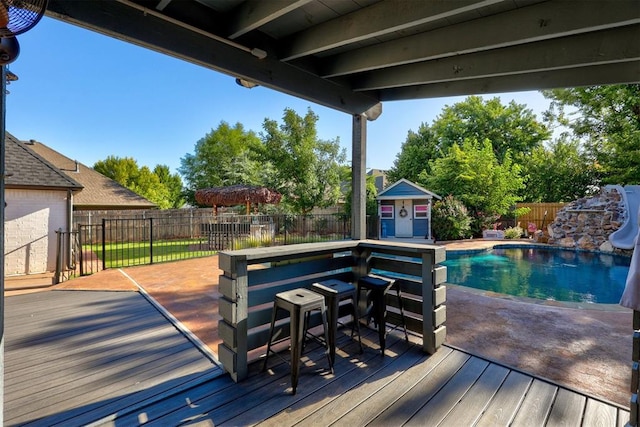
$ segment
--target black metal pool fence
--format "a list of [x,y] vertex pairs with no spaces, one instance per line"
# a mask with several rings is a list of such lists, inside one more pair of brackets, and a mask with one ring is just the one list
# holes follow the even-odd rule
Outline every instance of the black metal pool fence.
[[[351,221],[345,214],[291,215],[287,214],[267,215],[227,215],[223,216],[183,214],[173,215],[154,215],[148,211],[146,217],[101,217],[78,217],[72,233],[75,249],[71,252],[77,259],[66,264],[75,266],[75,275],[88,275],[107,268],[125,267],[209,256],[223,250],[235,250],[254,247],[277,246],[301,243],[351,239]],[[378,218],[371,217],[367,219],[367,238],[377,238]]]

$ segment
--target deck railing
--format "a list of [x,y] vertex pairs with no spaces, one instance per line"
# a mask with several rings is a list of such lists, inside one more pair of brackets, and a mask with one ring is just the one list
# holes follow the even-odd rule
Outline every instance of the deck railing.
[[[422,336],[424,352],[433,353],[444,342],[446,335],[446,289],[443,284],[446,279],[446,267],[438,265],[445,260],[445,250],[442,246],[394,243],[368,240],[360,241],[351,240],[221,252],[219,256],[219,267],[224,271],[220,277],[219,288],[222,297],[219,302],[219,312],[222,317],[218,330],[222,341],[218,349],[220,361],[236,382],[245,379],[248,373],[248,363],[264,354],[263,348],[267,343],[274,297],[276,293],[300,287],[310,287],[312,283],[330,279],[337,279],[355,283],[361,277],[369,273],[398,278],[409,330]],[[397,324],[400,320],[397,310],[398,304],[395,298],[388,298],[389,313],[388,322]],[[282,339],[289,335],[287,322],[280,329]]]

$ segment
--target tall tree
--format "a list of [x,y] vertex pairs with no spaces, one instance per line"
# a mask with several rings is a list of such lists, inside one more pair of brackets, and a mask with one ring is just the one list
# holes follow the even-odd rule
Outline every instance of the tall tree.
[[104,160],[97,161],[93,166],[93,169],[105,176],[112,179],[127,188],[131,188],[138,176],[139,172],[139,167],[137,162],[134,158],[128,157],[109,156]]
[[[150,170],[147,166],[139,167],[135,159],[128,157],[122,158],[115,156],[109,156],[104,160],[99,161],[94,164],[93,169],[110,178],[127,188],[144,197],[150,201],[156,204],[162,209],[174,207],[174,203],[169,188],[161,181],[161,177]],[[168,167],[158,166],[156,168],[160,171],[165,172],[163,168],[168,172]],[[173,179],[178,178],[176,174]]]
[[550,132],[544,123],[538,121],[532,111],[523,105],[512,102],[505,106],[498,97],[486,101],[477,96],[470,96],[463,101],[444,108],[431,125],[421,124],[417,132],[410,131],[388,175],[391,182],[404,178],[415,182],[421,174],[430,175],[431,162],[446,155],[449,149],[455,144],[461,146],[466,139],[482,141],[489,140],[499,164],[503,161],[507,152],[511,152],[511,160],[521,164],[527,161],[527,156],[536,148],[541,146],[550,136]]
[[568,202],[589,195],[599,183],[599,169],[597,164],[582,148],[580,143],[575,140],[567,140],[566,136],[562,136],[547,147],[539,147],[535,148],[523,166],[526,179],[526,190],[524,194],[524,202]]
[[512,161],[509,152],[505,153],[502,163],[499,163],[490,141],[485,139],[482,143],[469,139],[465,139],[460,147],[456,142],[450,149],[447,155],[432,162],[430,175],[423,175],[418,182],[441,196],[451,195],[464,203],[472,218],[472,230],[474,235],[480,235],[482,230],[491,226],[499,216],[507,214],[515,203],[520,200],[518,193],[523,187],[523,180],[520,166]]
[[432,129],[437,139],[438,147],[444,152],[455,143],[461,146],[465,139],[481,141],[486,140],[490,141],[495,155],[499,163],[503,161],[507,152],[510,152],[513,160],[519,162],[535,148],[539,146],[550,137],[550,132],[545,125],[537,120],[535,114],[524,105],[512,101],[505,107],[497,97],[485,101],[480,96],[469,96],[463,101],[444,108],[442,112],[433,122]]
[[195,203],[194,194],[196,190],[206,188],[226,185],[241,184],[260,184],[261,179],[260,174],[261,169],[256,156],[262,149],[260,140],[254,132],[245,130],[241,123],[237,123],[232,127],[227,123],[222,121],[217,128],[198,141],[195,146],[194,154],[186,154],[181,160],[180,174],[184,177],[186,189],[185,196],[190,203]]
[[285,109],[281,125],[274,120],[265,119],[263,126],[264,131],[262,135],[263,147],[262,153],[264,161],[272,164],[274,173],[269,179],[268,185],[282,193],[284,203],[297,213],[307,214],[315,207],[327,207],[336,203],[341,195],[340,186],[340,164],[345,162],[345,152],[340,147],[338,139],[331,141],[318,140],[316,126],[318,116],[309,109],[303,118],[291,109]]
[[551,122],[567,126],[577,138],[581,139],[602,169],[603,184],[640,184],[640,84],[629,84],[625,85],[597,86],[543,91],[544,96],[553,100],[546,117]]
[[[375,182],[375,176],[371,175],[367,175],[366,178],[365,188],[366,194],[366,215],[378,215],[378,203],[376,199],[378,192]],[[346,192],[345,199],[344,211],[348,218],[351,216],[352,200],[351,175],[351,170],[349,167],[349,173],[347,179],[343,179],[343,182],[347,183],[348,192]]]
[[437,145],[437,140],[431,128],[422,122],[417,132],[409,131],[406,140],[401,146],[401,150],[397,155],[393,165],[387,172],[387,177],[390,182],[395,182],[403,178],[416,182],[421,173],[430,173],[430,161],[442,156],[442,152]]
[[179,208],[183,206],[185,202],[182,185],[182,181],[179,174],[171,174],[168,165],[156,165],[152,172],[159,178],[160,183],[166,187],[168,194],[170,204],[169,208]]

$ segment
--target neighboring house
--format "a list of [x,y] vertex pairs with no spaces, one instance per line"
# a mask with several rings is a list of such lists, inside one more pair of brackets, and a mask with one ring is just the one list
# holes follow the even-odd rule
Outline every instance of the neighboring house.
[[378,193],[379,194],[385,189],[388,183],[387,177],[386,175],[386,171],[378,169],[370,169],[367,173],[368,176],[373,176],[375,181],[375,185]]
[[4,239],[5,251],[4,258],[5,276],[13,275],[36,274],[55,270],[56,248],[56,229],[68,230],[72,217],[72,208],[73,195],[83,189],[81,184],[64,174],[7,132],[5,140],[5,220]]
[[68,231],[73,230],[74,212],[100,210],[157,209],[156,205],[96,171],[63,155],[39,142],[33,141],[20,141],[7,132],[5,163],[8,176],[5,180],[5,275],[18,275],[42,273],[55,270],[57,230]]
[[78,182],[84,187],[82,191],[74,197],[73,205],[75,211],[92,210],[118,210],[141,209],[156,209],[157,205],[121,185],[117,182],[82,164],[63,155],[40,142],[32,140],[23,143],[68,176]]
[[381,227],[380,234],[381,238],[391,237],[402,238],[423,238],[433,243],[431,228],[431,207],[433,198],[441,199],[441,197],[429,191],[406,179],[401,179],[378,194],[377,198],[378,202]]

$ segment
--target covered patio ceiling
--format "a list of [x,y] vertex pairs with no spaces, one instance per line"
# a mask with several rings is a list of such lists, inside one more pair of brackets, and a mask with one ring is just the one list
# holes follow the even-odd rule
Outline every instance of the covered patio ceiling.
[[50,0],[47,12],[49,16],[164,53],[233,76],[244,86],[260,85],[351,114],[366,113],[370,120],[380,115],[381,102],[410,99],[635,82],[640,81],[640,1],[634,0],[269,0]]

